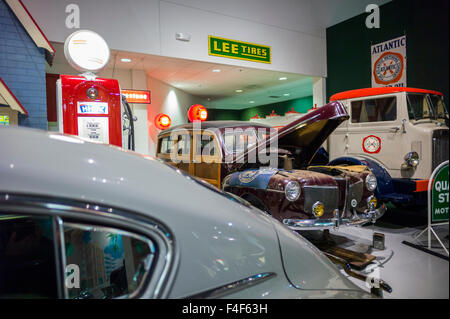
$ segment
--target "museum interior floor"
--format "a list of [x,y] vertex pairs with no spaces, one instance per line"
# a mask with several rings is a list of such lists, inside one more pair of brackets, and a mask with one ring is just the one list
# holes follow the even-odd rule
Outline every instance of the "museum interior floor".
[[[424,298],[428,299],[449,298],[449,259],[439,257],[404,244],[405,241],[427,248],[427,237],[426,233],[415,241],[412,240],[427,225],[426,211],[406,211],[389,205],[388,212],[374,225],[368,225],[361,227],[344,227],[330,232],[332,240],[340,247],[359,252],[366,253],[376,256],[375,260],[360,272],[367,274],[377,275],[392,287],[392,293],[384,293],[384,298]],[[385,235],[385,250],[380,250],[372,248],[372,240],[374,231]],[[448,225],[435,227],[436,231],[448,250],[449,244],[448,236],[449,232]],[[433,236],[432,245],[432,250],[444,256],[448,256],[440,246],[437,240]],[[365,282],[349,277],[353,282],[365,290],[369,290],[366,286]],[[321,233],[301,232],[305,237],[310,238],[316,237]],[[342,270],[347,277],[349,276]]]

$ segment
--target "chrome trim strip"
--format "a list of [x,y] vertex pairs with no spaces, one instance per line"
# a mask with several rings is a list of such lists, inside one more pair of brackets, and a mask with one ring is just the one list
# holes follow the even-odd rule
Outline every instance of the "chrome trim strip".
[[230,283],[225,285],[202,292],[197,294],[186,297],[185,299],[203,299],[220,298],[230,294],[235,293],[243,289],[263,282],[276,276],[276,273],[270,272],[262,273],[249,277]]
[[[331,218],[332,219],[283,219],[283,224],[294,230],[320,230],[334,228],[336,227],[336,220]],[[360,226],[377,219],[384,215],[387,207],[383,204],[382,206],[372,212],[366,211],[360,214],[355,218],[342,218],[338,219],[338,226]]]
[[[51,216],[52,212],[56,217],[76,218],[80,221],[107,224],[112,227],[124,228],[123,230],[135,231],[149,237],[156,242],[163,245],[166,253],[157,257],[162,261],[161,269],[158,274],[158,278],[154,277],[156,281],[152,286],[154,287],[151,294],[151,298],[166,298],[169,294],[169,289],[162,291],[165,288],[170,286],[176,274],[179,257],[176,253],[175,239],[167,227],[159,222],[154,221],[150,216],[111,207],[107,207],[102,204],[98,204],[83,202],[72,200],[49,198],[45,196],[24,195],[22,194],[0,193],[0,213],[5,209],[8,213],[23,212],[26,207],[27,215],[44,214]],[[139,297],[147,291],[149,282],[147,280],[147,287],[143,286],[135,294]]]

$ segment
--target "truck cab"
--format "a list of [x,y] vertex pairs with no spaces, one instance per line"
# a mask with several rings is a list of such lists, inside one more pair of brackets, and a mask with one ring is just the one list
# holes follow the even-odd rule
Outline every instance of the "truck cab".
[[331,161],[329,165],[350,164],[363,164],[369,166],[378,179],[378,197],[387,202],[403,205],[422,205],[426,203],[426,192],[429,178],[434,170],[439,164],[448,159],[449,146],[448,141],[448,113],[444,104],[442,93],[437,91],[400,87],[385,87],[353,90],[336,94],[331,97],[330,101],[340,101],[347,109],[350,116],[349,121],[343,122],[330,137],[328,143],[328,149]]

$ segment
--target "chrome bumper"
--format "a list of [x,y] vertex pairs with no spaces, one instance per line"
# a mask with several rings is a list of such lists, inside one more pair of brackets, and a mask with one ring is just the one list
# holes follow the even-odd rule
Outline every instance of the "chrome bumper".
[[384,215],[387,207],[383,204],[379,208],[372,210],[373,211],[368,210],[360,214],[354,213],[354,216],[351,218],[341,218],[337,217],[338,213],[336,212],[334,218],[326,219],[284,219],[282,223],[294,230],[316,230],[325,229],[336,228],[344,226],[360,226],[370,222],[375,222],[379,218]]

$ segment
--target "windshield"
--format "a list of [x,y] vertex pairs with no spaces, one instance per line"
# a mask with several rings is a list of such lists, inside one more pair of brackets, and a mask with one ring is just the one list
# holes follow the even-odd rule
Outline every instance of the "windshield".
[[444,102],[443,96],[437,95],[431,95],[429,96],[433,107],[435,111],[436,115],[438,119],[445,119],[448,117],[448,113]]
[[231,132],[225,132],[224,136],[224,140],[225,146],[227,153],[239,153],[243,152],[249,148],[257,143],[257,134],[254,128],[249,128],[245,130],[239,129],[235,129]]
[[418,120],[425,119],[436,120],[440,118],[446,118],[446,114],[447,114],[442,96],[436,95],[423,94],[415,93],[408,93],[407,96],[408,113],[410,120]]

